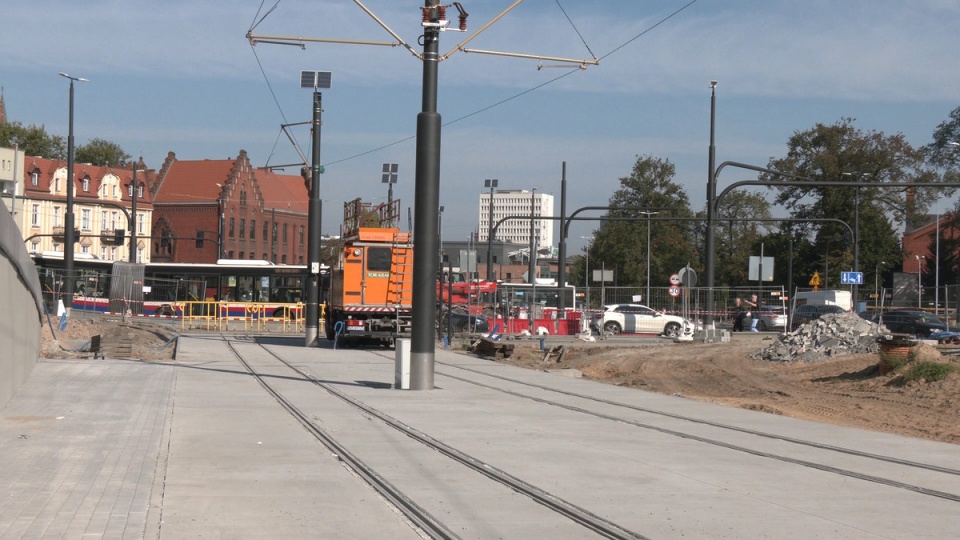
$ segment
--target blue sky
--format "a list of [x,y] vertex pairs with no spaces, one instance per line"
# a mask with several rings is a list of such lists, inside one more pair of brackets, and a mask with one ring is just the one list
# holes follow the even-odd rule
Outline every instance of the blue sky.
[[[572,72],[535,61],[457,52],[439,65],[439,111],[443,119],[441,173],[444,239],[466,239],[479,221],[477,202],[485,178],[499,178],[501,188],[537,188],[559,196],[562,162],[567,162],[568,209],[605,204],[641,154],[670,159],[696,211],[704,207],[709,137],[710,80],[717,80],[717,158],[760,165],[784,153],[789,135],[851,116],[859,129],[902,134],[919,147],[959,104],[960,4],[953,0],[725,0],[526,0],[470,43],[471,48],[577,58],[601,57],[600,65]],[[89,0],[81,2],[34,0],[5,3],[0,41],[0,79],[9,120],[45,126],[49,133],[67,136],[68,82],[56,74],[62,71],[91,80],[75,87],[75,134],[78,145],[96,137],[108,139],[158,169],[169,150],[182,159],[225,159],[245,149],[255,165],[292,163],[298,158],[279,125],[310,120],[312,92],[299,88],[299,70],[333,71],[333,87],[323,91],[322,186],[324,233],[337,233],[343,202],[358,197],[371,201],[386,200],[386,186],[380,183],[381,163],[399,163],[401,176],[394,192],[407,206],[413,204],[416,116],[421,106],[422,64],[404,48],[310,43],[305,48],[264,44],[251,48],[243,35],[276,1]],[[283,0],[253,31],[258,34],[389,41],[390,36],[350,0]],[[367,0],[363,4],[418,51],[419,1]],[[472,32],[513,3],[507,0],[465,0]],[[570,253],[575,253],[596,225],[580,222],[571,227]],[[449,52],[466,35],[447,31],[441,35],[440,52]],[[732,171],[721,176],[720,187],[751,176]],[[308,129],[294,130],[304,153],[310,149]]]

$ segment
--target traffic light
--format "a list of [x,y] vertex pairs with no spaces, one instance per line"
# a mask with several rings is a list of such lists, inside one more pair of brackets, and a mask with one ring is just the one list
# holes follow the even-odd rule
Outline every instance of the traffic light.
[[196,234],[196,237],[195,242],[196,248],[201,249],[203,248],[204,238],[204,231],[200,230],[198,230]]
[[115,244],[119,245],[124,243],[125,234],[125,230],[123,229],[115,229],[114,234],[115,232],[115,236],[114,238]]

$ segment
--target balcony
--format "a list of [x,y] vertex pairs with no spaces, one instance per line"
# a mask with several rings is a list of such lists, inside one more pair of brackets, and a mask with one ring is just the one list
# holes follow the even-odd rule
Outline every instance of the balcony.
[[125,229],[103,229],[100,233],[100,240],[103,245],[120,245],[124,244],[125,238]]
[[[66,241],[65,234],[65,226],[56,226],[52,228],[52,236],[54,241],[62,243]],[[80,237],[80,233],[79,229],[74,229],[74,242],[79,241]]]

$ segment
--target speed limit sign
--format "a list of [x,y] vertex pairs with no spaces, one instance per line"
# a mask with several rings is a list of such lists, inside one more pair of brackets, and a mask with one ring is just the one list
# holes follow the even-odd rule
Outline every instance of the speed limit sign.
[[676,297],[680,296],[681,292],[681,291],[680,287],[676,286],[673,286],[669,287],[668,292],[671,297]]
[[672,274],[669,279],[670,284],[673,285],[680,285],[681,283],[680,276],[677,274]]

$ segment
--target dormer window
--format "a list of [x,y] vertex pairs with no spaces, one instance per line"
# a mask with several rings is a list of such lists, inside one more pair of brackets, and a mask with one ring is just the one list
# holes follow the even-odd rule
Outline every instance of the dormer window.
[[31,185],[34,186],[38,186],[39,180],[39,172],[34,170],[31,174]]
[[85,192],[89,192],[89,188],[90,184],[89,178],[84,178],[82,181],[82,191]]
[[56,178],[54,182],[54,191],[55,193],[59,193],[60,191],[60,179],[58,178]]

